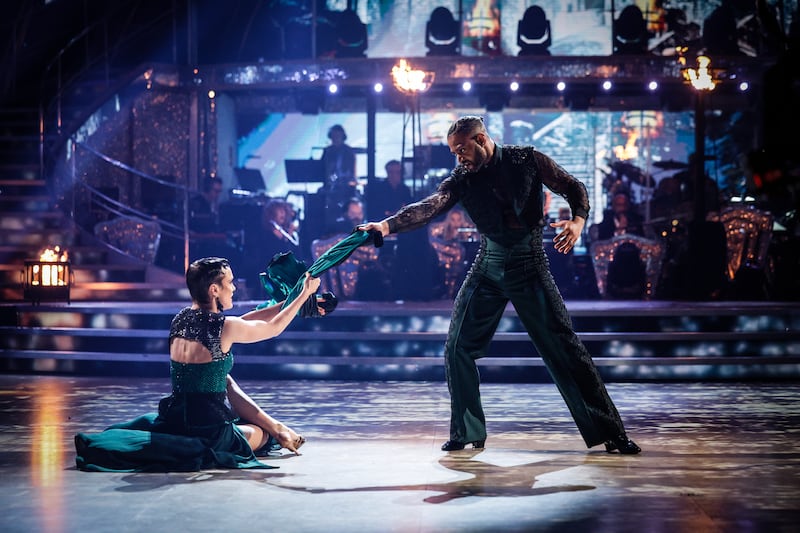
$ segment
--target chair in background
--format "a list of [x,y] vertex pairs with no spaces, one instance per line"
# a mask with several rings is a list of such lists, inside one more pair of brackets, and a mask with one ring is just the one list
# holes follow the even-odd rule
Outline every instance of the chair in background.
[[661,242],[632,234],[615,235],[612,239],[593,242],[590,248],[599,294],[603,298],[609,297],[608,290],[608,276],[611,264],[621,251],[623,256],[631,249],[631,245],[639,249],[639,257],[643,264],[646,283],[643,297],[650,300],[656,294],[664,253],[664,246]]
[[550,55],[549,47],[552,43],[551,25],[544,11],[541,7],[535,5],[527,8],[524,13],[523,18],[518,22],[517,43],[520,48],[518,56],[541,55]]
[[95,236],[115,249],[129,256],[136,258],[149,264],[153,264],[157,253],[161,238],[161,228],[157,221],[125,216],[121,216],[114,219],[97,223],[94,227]]
[[739,296],[751,297],[766,296],[769,273],[768,253],[773,233],[774,218],[771,213],[749,206],[726,207],[717,215],[710,217],[710,220],[721,223],[725,230],[727,253],[727,267],[726,272],[728,280],[734,284],[734,292],[740,292]]
[[460,50],[460,38],[459,23],[448,8],[440,6],[433,10],[426,24],[425,45],[428,49],[427,56],[435,56],[458,55]]

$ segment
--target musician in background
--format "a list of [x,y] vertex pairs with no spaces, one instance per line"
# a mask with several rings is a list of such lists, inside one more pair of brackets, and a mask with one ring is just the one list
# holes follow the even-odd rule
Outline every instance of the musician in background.
[[629,196],[623,192],[618,192],[612,197],[611,208],[604,211],[604,216],[601,222],[596,225],[596,240],[605,240],[610,239],[616,235],[631,234],[644,236],[643,220],[640,214],[632,207]]
[[271,199],[262,207],[261,226],[259,235],[248,238],[243,259],[245,267],[243,272],[250,298],[259,299],[269,297],[260,282],[259,274],[264,271],[275,254],[285,252],[293,252],[299,259],[303,259],[300,255],[298,225],[292,205],[283,199]]
[[356,197],[351,197],[345,204],[342,213],[328,229],[328,233],[333,234],[341,234],[345,236],[353,231],[355,227],[365,222],[365,217],[364,206],[361,200]]
[[212,176],[203,180],[200,194],[193,194],[189,200],[190,260],[212,256],[231,258],[232,263],[240,261],[241,253],[240,247],[231,234],[223,230],[220,219],[220,201],[223,194],[223,180],[217,176]]
[[391,160],[385,164],[386,180],[373,180],[367,187],[366,194],[368,218],[372,220],[382,219],[395,212],[401,207],[412,202],[412,193],[409,187],[404,183],[402,163],[397,160]]
[[[332,291],[342,300],[381,300],[387,298],[390,287],[380,259],[383,248],[379,249],[372,246],[363,246],[358,248],[344,261],[340,265],[325,272],[322,276],[322,286],[324,291]],[[365,214],[363,202],[358,197],[352,197],[346,202],[342,212],[333,225],[328,226],[326,237],[311,242],[312,254],[315,260],[365,222]]]
[[[631,243],[622,243],[618,248],[609,266],[607,278],[607,296],[613,299],[640,299],[644,297],[646,285],[645,269],[638,246]],[[632,234],[644,236],[643,222],[642,218],[632,206],[628,195],[619,191],[612,198],[612,209],[604,211],[604,219],[590,231],[597,240],[608,240],[620,235]]]
[[357,187],[358,185],[356,169],[356,152],[350,145],[346,143],[347,135],[342,125],[335,124],[328,131],[328,137],[331,143],[324,149],[321,159],[324,166],[324,182],[321,191],[325,197],[325,217],[326,225],[333,223],[339,216],[349,199],[355,197],[360,197]]

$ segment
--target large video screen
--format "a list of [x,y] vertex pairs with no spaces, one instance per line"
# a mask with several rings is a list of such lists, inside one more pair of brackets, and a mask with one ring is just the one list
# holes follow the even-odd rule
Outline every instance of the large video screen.
[[[452,121],[462,114],[478,114],[484,117],[490,134],[498,143],[533,145],[553,158],[584,183],[589,190],[594,207],[592,218],[599,219],[617,180],[624,181],[634,201],[646,205],[655,188],[662,179],[687,170],[689,158],[694,146],[694,123],[690,112],[673,113],[660,111],[584,112],[548,110],[511,110],[489,113],[482,109],[457,109],[438,112],[421,112],[419,133],[414,139],[407,116],[397,113],[377,113],[374,174],[378,179],[385,176],[384,165],[393,158],[404,162],[406,182],[418,197],[431,193],[455,163],[446,146],[446,132]],[[332,125],[339,124],[346,130],[348,144],[356,149],[357,172],[364,186],[368,174],[366,113],[321,113],[317,115],[291,114],[269,114],[261,125],[239,139],[238,162],[240,167],[258,170],[263,176],[267,194],[278,198],[295,193],[315,193],[323,185],[317,178],[309,177],[309,181],[287,180],[285,160],[319,159],[325,147],[331,142],[326,135]],[[709,144],[707,171],[723,190],[740,188],[744,178],[740,169],[726,169],[721,166],[723,144]],[[554,196],[549,206],[549,211],[555,219],[559,208],[566,205],[560,197]],[[419,157],[421,148],[437,154],[432,163],[419,162],[432,160]]]
[[367,57],[418,57],[426,55],[426,28],[434,8],[447,8],[459,25],[462,55],[518,55],[521,49],[518,39],[520,31],[531,40],[550,39],[548,50],[551,55],[578,56],[608,55],[625,46],[637,46],[641,40],[646,52],[671,56],[679,46],[697,49],[704,45],[713,47],[712,52],[755,56],[768,51],[769,37],[764,35],[772,27],[782,28],[787,33],[797,9],[797,0],[765,0],[765,11],[757,12],[757,2],[751,0],[689,1],[649,0],[542,0],[534,2],[519,0],[444,0],[432,3],[425,0],[393,1],[328,0],[326,6],[329,10],[340,11],[350,7],[367,26],[369,42]]

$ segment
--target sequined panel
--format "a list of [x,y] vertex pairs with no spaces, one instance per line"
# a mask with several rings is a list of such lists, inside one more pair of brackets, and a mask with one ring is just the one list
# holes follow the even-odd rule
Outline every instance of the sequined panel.
[[664,250],[664,246],[661,242],[630,234],[616,236],[609,240],[597,241],[591,245],[591,255],[596,275],[598,290],[601,296],[606,296],[606,287],[609,264],[614,260],[614,256],[618,248],[625,243],[634,244],[639,250],[641,258],[645,265],[645,271],[647,283],[645,291],[645,298],[652,298],[656,292],[658,280],[660,275]]
[[722,223],[725,229],[727,249],[727,274],[729,279],[733,280],[739,270],[743,266],[759,269],[766,267],[767,254],[772,235],[773,217],[770,213],[747,206],[726,208],[718,215],[709,218],[714,221]]
[[131,217],[119,217],[114,219],[96,224],[94,228],[95,236],[126,254],[152,264],[156,257],[161,237],[161,231],[160,224],[153,220],[147,220]]

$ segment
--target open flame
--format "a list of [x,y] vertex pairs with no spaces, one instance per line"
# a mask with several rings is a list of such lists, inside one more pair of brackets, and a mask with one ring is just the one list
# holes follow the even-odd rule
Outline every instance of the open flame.
[[55,246],[55,249],[46,248],[40,255],[40,261],[47,262],[68,262],[68,254],[67,250],[61,250],[60,246]]
[[422,92],[426,91],[432,85],[434,78],[434,73],[425,71],[412,69],[412,68],[405,59],[400,59],[398,64],[393,67],[391,73],[395,87],[402,92],[410,94]]
[[34,286],[67,286],[69,283],[69,266],[61,263],[68,263],[68,252],[56,245],[54,249],[46,248],[40,255],[40,263],[36,263],[32,265],[32,269],[30,283]]
[[706,56],[697,56],[698,69],[694,69],[690,68],[686,69],[684,76],[696,90],[705,90],[709,91],[714,89],[717,82],[713,77],[710,67],[711,59]]

